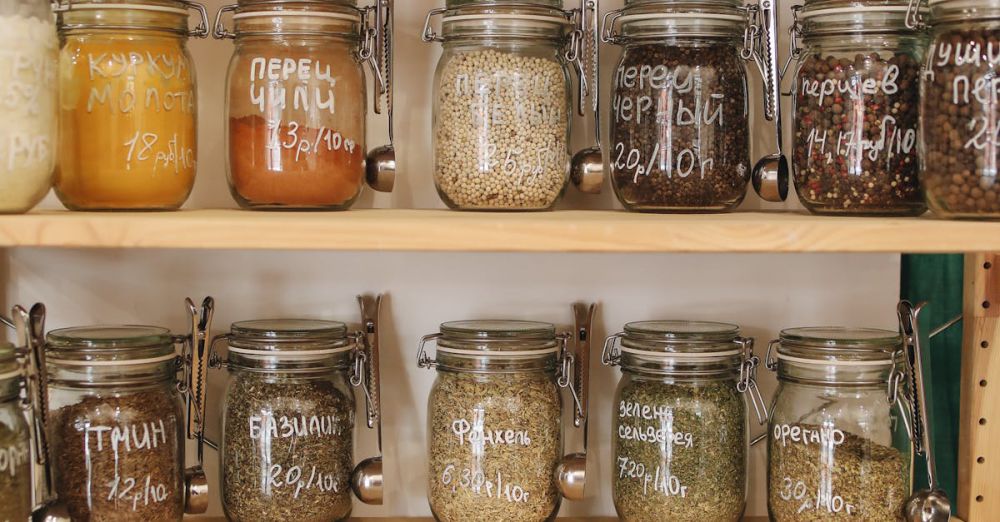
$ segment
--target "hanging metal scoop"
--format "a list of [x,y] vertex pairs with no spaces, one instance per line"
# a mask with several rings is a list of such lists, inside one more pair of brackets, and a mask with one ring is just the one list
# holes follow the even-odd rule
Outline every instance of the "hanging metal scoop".
[[928,336],[919,326],[919,315],[927,303],[921,303],[915,306],[908,301],[902,301],[898,307],[898,315],[905,344],[904,348],[907,370],[908,392],[910,400],[910,426],[915,453],[924,455],[927,467],[928,488],[916,491],[906,502],[904,510],[906,520],[912,522],[945,522],[950,519],[951,509],[950,503],[944,492],[938,487],[935,460],[933,454],[932,427],[931,422],[933,418],[930,385],[930,380],[926,378],[925,366],[930,364],[930,345]]
[[45,335],[44,331],[45,313],[45,306],[39,303],[32,306],[30,313],[20,306],[13,307],[13,322],[20,338],[25,342],[27,362],[27,374],[28,396],[31,404],[36,462],[35,470],[40,466],[43,473],[40,492],[34,488],[40,484],[38,480],[32,480],[33,497],[36,504],[32,514],[32,522],[69,522],[71,518],[65,503],[58,499],[55,493],[55,477],[50,455],[47,430],[49,413],[48,406],[48,377],[45,356]]
[[778,20],[776,0],[760,0],[759,7],[762,25],[758,39],[753,45],[752,54],[764,79],[764,115],[766,120],[774,124],[776,143],[776,152],[765,156],[756,163],[752,170],[751,179],[754,189],[762,199],[772,202],[782,202],[787,198],[789,185],[789,164],[782,150],[783,139],[780,100],[780,77],[778,63]]
[[197,440],[197,464],[185,470],[185,514],[202,514],[207,511],[209,503],[209,484],[204,468],[205,424],[206,410],[207,376],[210,342],[209,338],[214,311],[214,298],[205,297],[200,311],[191,299],[185,299],[192,325],[190,337],[184,340],[184,344],[189,352],[184,354],[185,373],[185,385],[187,389],[187,438]]
[[574,49],[570,50],[568,58],[576,65],[579,76],[578,111],[581,116],[586,116],[588,95],[591,99],[590,109],[593,113],[594,123],[595,146],[581,150],[574,155],[571,162],[571,180],[580,191],[589,194],[598,194],[602,191],[605,175],[604,160],[601,139],[600,92],[600,66],[599,0],[581,0],[579,24],[574,37]]
[[364,331],[363,336],[366,355],[359,360],[358,380],[353,384],[363,386],[366,398],[367,426],[376,430],[378,455],[362,460],[354,469],[351,478],[351,487],[357,497],[366,504],[381,505],[384,498],[382,448],[382,432],[379,361],[379,319],[382,299],[382,295],[375,296],[363,295],[357,297],[361,310]]
[[375,190],[381,192],[393,192],[396,173],[396,160],[393,141],[393,120],[394,110],[393,75],[393,51],[394,9],[393,0],[378,0],[375,6],[376,16],[376,26],[380,36],[376,36],[378,61],[383,81],[381,94],[376,88],[375,110],[380,114],[382,105],[382,97],[384,93],[388,116],[388,124],[389,144],[377,147],[369,152],[366,161],[366,183]]
[[559,488],[563,496],[571,500],[581,500],[585,498],[589,413],[589,373],[592,327],[596,304],[575,303],[573,307],[575,319],[575,338],[576,350],[573,381],[579,403],[574,413],[574,426],[583,429],[583,452],[571,454],[564,456],[556,471]]

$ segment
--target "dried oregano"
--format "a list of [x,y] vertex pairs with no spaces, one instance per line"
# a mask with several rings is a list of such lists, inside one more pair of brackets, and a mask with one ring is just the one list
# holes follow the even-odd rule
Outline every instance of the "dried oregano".
[[907,498],[906,469],[900,452],[896,449],[836,428],[809,424],[775,425],[769,441],[769,471],[768,506],[773,521],[780,522],[801,522],[842,520],[876,522],[902,520],[902,508]]
[[482,374],[441,371],[429,399],[430,474],[429,479],[429,498],[432,511],[438,519],[447,522],[467,521],[488,522],[536,522],[548,519],[558,509],[560,497],[553,475],[561,457],[561,400],[558,388],[551,374],[543,372]]
[[227,391],[224,431],[222,478],[223,507],[228,518],[235,521],[282,520],[305,522],[338,520],[350,514],[352,506],[350,479],[353,463],[354,398],[346,387],[339,388],[328,374],[312,378],[255,374],[248,371],[235,376]]
[[669,383],[659,378],[630,376],[621,384],[616,405],[613,439],[613,495],[618,514],[624,521],[737,521],[742,514],[745,502],[746,405],[732,381],[711,381],[700,383]]

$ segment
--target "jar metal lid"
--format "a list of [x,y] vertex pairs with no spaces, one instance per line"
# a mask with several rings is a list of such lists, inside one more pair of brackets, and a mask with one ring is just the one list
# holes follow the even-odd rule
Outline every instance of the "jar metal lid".
[[[501,37],[522,38],[535,38],[562,42],[573,27],[571,13],[563,10],[558,5],[518,2],[473,2],[434,10],[429,13],[425,22],[424,41],[459,41],[468,39]],[[441,15],[441,35],[436,34],[431,28],[431,19],[437,15]]]
[[165,362],[176,358],[174,346],[175,340],[168,329],[150,326],[128,325],[111,325],[107,326],[90,326],[59,329],[49,332],[47,338],[48,363],[72,366],[111,366],[149,364]]
[[633,39],[718,37],[733,38],[741,37],[747,26],[748,20],[746,10],[736,3],[729,1],[690,2],[656,1],[634,1],[627,3],[623,9],[611,12],[605,17],[602,29],[602,39],[609,43],[623,43]]
[[535,356],[555,354],[559,351],[555,326],[549,323],[531,321],[509,320],[467,320],[442,323],[440,327],[441,336],[438,342],[438,352],[447,354],[479,356],[493,354],[524,356]]
[[625,325],[620,348],[622,354],[645,358],[688,360],[692,362],[732,358],[739,360],[743,353],[742,346],[736,344],[741,330],[738,325],[718,322],[679,320],[655,320],[629,323]]
[[232,324],[229,339],[230,353],[253,354],[264,354],[288,356],[301,355],[325,355],[349,351],[354,347],[348,336],[347,325],[342,322],[310,319],[269,319],[236,322]]
[[902,338],[900,334],[889,330],[864,328],[824,327],[789,328],[781,332],[777,355],[778,359],[802,364],[848,366],[891,366],[895,358],[902,348]]
[[[919,34],[921,30],[907,26],[909,11],[908,3],[904,1],[843,3],[835,0],[826,0],[818,2],[806,2],[805,6],[795,14],[801,26],[801,32],[804,38],[814,35],[823,35],[842,36],[846,34],[884,33],[888,32],[899,33]],[[927,8],[919,7],[918,14],[922,17],[926,15]]]

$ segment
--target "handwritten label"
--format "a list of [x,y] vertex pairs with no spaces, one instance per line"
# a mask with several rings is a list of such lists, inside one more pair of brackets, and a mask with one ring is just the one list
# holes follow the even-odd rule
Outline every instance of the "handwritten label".
[[832,514],[843,513],[854,515],[857,510],[855,505],[840,495],[835,493],[830,485],[821,486],[814,492],[809,492],[806,484],[802,481],[796,481],[789,477],[783,477],[778,494],[783,501],[793,502],[799,505],[797,512],[802,513],[809,511],[818,511]]
[[[164,419],[157,419],[151,421],[110,426],[100,425],[86,425],[83,430],[84,442],[88,461],[92,453],[113,452],[116,459],[122,458],[129,453],[159,451],[173,452],[173,438]],[[106,490],[104,495],[109,502],[114,502],[118,505],[124,505],[133,512],[142,507],[167,501],[173,492],[170,484],[151,474],[140,476],[125,476],[120,474],[120,467],[116,466],[112,477],[104,483]]]
[[18,444],[0,448],[0,474],[7,474],[12,477],[15,477],[22,467],[26,465],[30,458],[30,453],[28,447],[24,444]]
[[117,454],[146,450],[156,450],[159,446],[168,444],[166,427],[163,419],[154,421],[131,424],[124,424],[116,426],[85,426],[85,444],[88,451],[100,452],[110,450]]
[[452,464],[448,464],[445,468],[440,478],[442,485],[450,486],[453,493],[461,489],[469,491],[475,495],[501,499],[511,503],[526,503],[529,499],[529,492],[519,485],[508,481],[500,471],[487,477],[485,472],[478,469],[474,471],[468,468],[459,468]]
[[494,428],[486,429],[485,424],[485,408],[473,408],[473,420],[459,419],[451,423],[453,434],[457,437],[460,446],[467,443],[478,445],[504,445],[527,446],[531,445],[531,438],[527,430],[498,429]]
[[[681,66],[670,68],[664,65],[622,65],[617,71],[615,77],[615,93],[612,103],[612,114],[616,124],[630,128],[652,125],[648,132],[658,133],[660,139],[644,149],[635,147],[631,138],[614,143],[612,166],[615,170],[631,173],[633,183],[638,182],[640,178],[658,173],[668,179],[683,179],[695,175],[702,180],[715,169],[714,150],[710,143],[703,142],[703,134],[714,135],[725,127],[723,108],[726,102],[726,95],[705,79],[700,68]],[[695,132],[690,139],[680,139],[674,135],[687,127],[696,127],[704,130]]]
[[[936,82],[939,72],[946,79],[947,101],[960,108],[959,114],[968,117],[965,128],[968,134],[961,138],[962,149],[980,151],[1000,145],[1000,120],[996,117],[997,105],[1000,101],[1000,78],[996,77],[995,71],[1000,62],[1000,42],[989,42],[942,40],[934,43],[927,56],[927,65],[924,69],[925,81]],[[981,173],[996,175],[995,169],[986,169]],[[972,108],[972,104],[978,104],[979,108]]]
[[251,440],[286,438],[321,437],[338,436],[343,434],[344,421],[335,415],[307,416],[287,416],[283,415],[278,417],[268,414],[250,416],[248,420],[249,426],[249,433]]
[[783,446],[791,444],[799,444],[806,445],[817,444],[838,446],[844,443],[845,439],[845,434],[842,430],[829,426],[824,426],[819,429],[812,429],[803,427],[798,425],[776,424],[773,429],[772,435],[772,439]]
[[627,457],[617,457],[619,479],[642,481],[643,495],[654,493],[666,496],[677,496],[683,498],[688,496],[688,486],[682,484],[680,478],[675,475],[670,474],[668,469],[664,469],[659,464],[650,470],[644,464]]
[[676,431],[673,422],[673,408],[669,406],[652,406],[637,402],[619,401],[619,419],[633,419],[641,421],[655,421],[655,425],[640,425],[619,421],[618,430],[618,439],[639,441],[659,445],[666,443],[679,448],[694,448],[694,438],[692,433],[688,432]]
[[265,490],[269,492],[289,488],[294,488],[293,498],[298,499],[303,492],[314,490],[320,493],[339,493],[346,490],[346,482],[335,472],[325,472],[319,469],[314,465],[309,465],[305,467],[297,465],[286,469],[277,463],[268,468]]

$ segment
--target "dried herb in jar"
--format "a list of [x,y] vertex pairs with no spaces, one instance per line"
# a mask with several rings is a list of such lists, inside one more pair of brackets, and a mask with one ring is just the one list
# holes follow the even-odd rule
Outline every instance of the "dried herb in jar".
[[997,103],[996,80],[997,53],[1000,48],[1000,31],[963,29],[944,31],[936,38],[929,54],[928,73],[924,79],[923,114],[924,121],[923,138],[925,153],[922,180],[930,205],[936,212],[959,217],[1000,216],[1000,181],[996,175],[999,156],[997,124],[1000,114]]
[[615,75],[611,132],[613,147],[611,158],[613,185],[620,201],[628,209],[647,211],[723,211],[737,206],[744,197],[749,174],[749,142],[745,67],[732,44],[716,44],[677,46],[656,43],[631,46],[626,51]]
[[[29,433],[25,430],[16,428],[12,429],[7,420],[0,420],[0,522],[24,521],[29,518],[32,510],[31,489],[31,458],[29,444]],[[20,407],[17,403],[13,403],[9,411],[15,415],[20,416]],[[23,421],[14,420],[14,422],[23,426]]]
[[561,458],[561,400],[558,388],[550,374],[544,372],[479,374],[459,372],[441,371],[429,400],[430,458],[429,497],[431,508],[437,519],[446,522],[468,521],[487,522],[536,522],[549,519],[556,512],[561,498],[553,475]]
[[313,522],[337,520],[348,517],[352,508],[350,479],[353,463],[354,398],[340,389],[325,375],[321,379],[265,376],[242,371],[229,386],[225,414],[222,473],[223,505],[228,519],[236,521],[260,521],[264,520]]
[[904,463],[899,450],[830,426],[798,424],[791,426],[801,434],[794,439],[788,438],[781,440],[773,434],[769,441],[769,477],[768,502],[771,519],[777,522],[803,522],[841,520],[876,522],[902,520],[903,506],[908,496]]
[[569,127],[567,78],[562,63],[554,59],[487,50],[457,53],[445,63],[439,73],[435,118],[435,178],[438,192],[450,207],[465,209],[505,209],[512,210],[549,209],[563,192],[569,174],[568,139]]
[[154,521],[181,520],[184,506],[183,465],[183,419],[176,393],[157,388],[132,393],[103,396],[87,396],[77,403],[57,409],[50,419],[56,475],[56,489],[60,499],[66,503],[71,517],[76,521]]
[[742,397],[731,380],[700,383],[670,383],[633,376],[623,382],[619,391],[613,440],[614,448],[613,490],[615,506],[621,519],[630,522],[675,521],[679,522],[709,520],[721,522],[739,520],[745,506],[746,456],[746,407]]
[[878,53],[858,54],[851,58],[815,53],[804,57],[798,70],[795,103],[793,167],[797,192],[803,204],[815,213],[838,213],[918,215],[926,211],[919,183],[919,164],[917,136],[919,116],[919,63],[909,54],[900,52],[883,56]]

